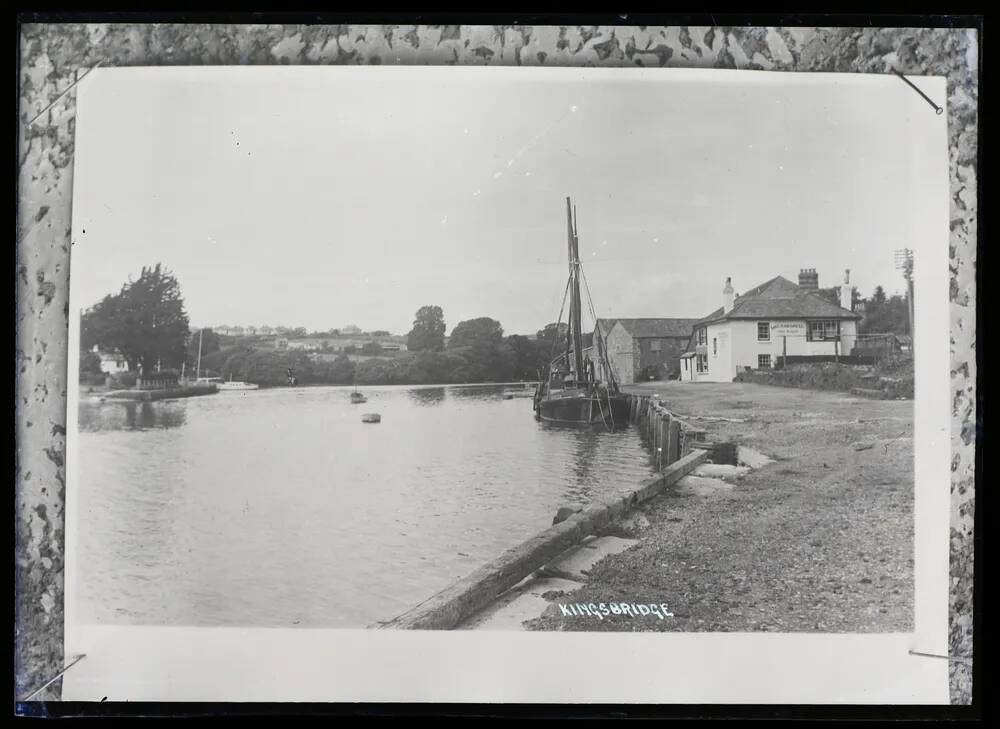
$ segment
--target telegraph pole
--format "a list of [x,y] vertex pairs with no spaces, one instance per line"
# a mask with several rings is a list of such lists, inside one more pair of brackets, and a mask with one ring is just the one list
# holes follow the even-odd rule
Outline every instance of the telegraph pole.
[[913,267],[914,263],[912,250],[907,248],[895,250],[895,265],[897,269],[901,269],[907,284],[908,328],[908,332],[911,339],[911,348],[915,342],[914,327],[914,300]]

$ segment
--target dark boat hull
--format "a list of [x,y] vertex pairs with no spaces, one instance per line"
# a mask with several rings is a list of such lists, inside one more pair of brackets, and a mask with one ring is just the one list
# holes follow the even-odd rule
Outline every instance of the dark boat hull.
[[625,395],[613,395],[609,397],[588,395],[581,395],[577,397],[563,397],[540,400],[536,406],[536,413],[539,419],[546,422],[574,424],[620,426],[628,423],[629,407]]

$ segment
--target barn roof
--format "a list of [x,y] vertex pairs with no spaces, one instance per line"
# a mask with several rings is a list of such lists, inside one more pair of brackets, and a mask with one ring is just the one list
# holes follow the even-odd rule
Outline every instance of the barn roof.
[[599,325],[604,332],[609,332],[616,322],[621,324],[624,329],[634,338],[687,338],[691,335],[692,329],[698,319],[688,318],[619,318],[615,319],[599,319]]

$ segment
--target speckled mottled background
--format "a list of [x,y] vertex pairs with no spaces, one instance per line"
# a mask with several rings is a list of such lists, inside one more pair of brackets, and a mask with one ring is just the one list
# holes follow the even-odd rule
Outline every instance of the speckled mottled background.
[[[952,381],[951,656],[972,657],[974,467],[977,420],[975,397],[975,267],[976,263],[979,40],[975,29],[903,29],[614,26],[507,26],[38,24],[21,26],[17,304],[16,485],[16,696],[22,697],[59,672],[63,665],[63,561],[67,339],[71,198],[76,98],[71,90],[33,123],[29,123],[92,66],[319,64],[657,66],[861,73],[900,73],[946,76],[950,159],[951,231],[950,238]],[[971,703],[971,664],[951,662],[952,703]],[[59,700],[60,680],[34,699]]]

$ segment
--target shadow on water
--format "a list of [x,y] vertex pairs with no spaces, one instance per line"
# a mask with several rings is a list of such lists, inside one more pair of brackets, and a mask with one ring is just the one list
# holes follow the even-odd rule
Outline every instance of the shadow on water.
[[167,429],[184,426],[186,419],[186,411],[184,402],[165,401],[161,402],[107,402],[97,405],[88,403],[79,405],[79,427],[81,431],[95,432],[100,431]]
[[421,388],[408,390],[408,394],[412,401],[419,405],[426,406],[432,406],[439,405],[446,399],[446,391],[445,387],[435,387],[431,388]]
[[471,385],[454,386],[448,389],[451,397],[461,400],[466,399],[480,400],[497,399],[501,399],[504,389],[503,385],[486,384],[486,385]]

